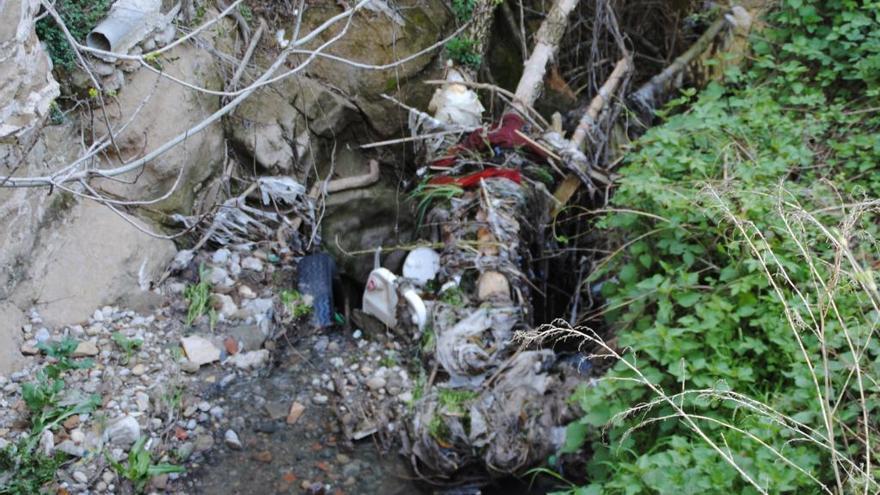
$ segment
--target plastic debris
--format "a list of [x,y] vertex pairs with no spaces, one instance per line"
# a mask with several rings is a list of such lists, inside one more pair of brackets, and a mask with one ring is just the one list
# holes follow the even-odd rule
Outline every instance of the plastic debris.
[[433,113],[435,118],[443,123],[471,127],[480,125],[484,109],[476,93],[460,82],[466,82],[465,76],[454,68],[449,68],[446,79],[449,83],[443,85],[436,90],[429,104],[428,110]]
[[333,325],[334,302],[333,297],[333,282],[336,275],[336,266],[332,257],[324,252],[303,257],[298,264],[298,290],[307,299],[311,299],[312,311],[312,321],[315,326],[321,328]]
[[402,271],[404,277],[413,280],[422,285],[435,278],[440,268],[440,255],[431,248],[421,247],[410,252],[405,259]]
[[374,316],[381,321],[387,326],[392,328],[397,326],[396,307],[397,309],[398,298],[395,286],[396,276],[388,270],[380,267],[373,270],[370,274],[367,281],[363,297],[363,311],[368,314]]

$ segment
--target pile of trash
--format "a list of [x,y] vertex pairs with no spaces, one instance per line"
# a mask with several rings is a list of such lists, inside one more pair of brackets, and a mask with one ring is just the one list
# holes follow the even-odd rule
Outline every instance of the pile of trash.
[[543,181],[552,151],[529,136],[532,126],[517,113],[507,112],[494,127],[475,129],[458,142],[448,137],[480,122],[482,108],[475,93],[462,84],[463,76],[452,68],[446,85],[438,90],[432,103],[433,117],[410,109],[414,134],[429,129],[446,133],[440,138],[424,139],[422,181],[412,195],[419,205],[421,245],[408,255],[400,277],[378,266],[370,275],[364,294],[363,311],[367,318],[375,318],[411,343],[424,379],[415,382],[413,406],[399,435],[416,474],[431,482],[442,482],[467,472],[482,478],[515,474],[541,462],[563,445],[565,425],[575,417],[567,400],[584,377],[553,351],[524,349],[516,339],[517,332],[531,327],[530,246],[540,243],[554,203]]

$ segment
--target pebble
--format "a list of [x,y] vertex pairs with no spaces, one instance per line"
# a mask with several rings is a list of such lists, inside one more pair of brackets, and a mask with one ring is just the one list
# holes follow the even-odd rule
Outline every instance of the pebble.
[[92,316],[92,320],[96,322],[100,322],[104,321],[105,316],[101,309],[96,309],[93,314]]
[[35,334],[35,338],[38,343],[44,343],[49,340],[51,336],[48,329],[42,326]]
[[366,384],[370,389],[375,391],[381,389],[386,386],[386,380],[383,378],[378,376],[374,376],[367,380]]
[[296,423],[300,418],[303,414],[305,410],[305,406],[299,402],[296,401],[292,403],[286,419],[287,425],[292,425]]
[[88,482],[88,476],[84,473],[80,471],[75,471],[72,476],[77,482],[84,484]]
[[225,431],[224,437],[224,441],[227,446],[228,447],[235,450],[239,450],[242,449],[242,445],[236,432],[230,429]]
[[220,360],[221,355],[221,351],[208,340],[202,337],[197,336],[181,337],[181,343],[185,353],[191,362],[198,366],[211,363]]
[[82,430],[79,429],[75,429],[70,432],[70,440],[76,444],[80,444],[85,441],[86,437]]
[[315,404],[319,404],[319,405],[327,403],[329,399],[326,395],[318,394],[314,396],[313,395],[312,400]]
[[262,451],[254,454],[253,458],[259,462],[266,463],[271,463],[273,458],[271,451]]
[[141,376],[146,373],[147,369],[146,368],[143,364],[137,364],[131,369],[131,373],[136,376]]
[[140,427],[136,419],[130,416],[124,416],[108,425],[104,433],[104,438],[114,445],[128,446],[134,443],[141,435]]
[[262,272],[264,267],[262,261],[254,257],[247,257],[241,261],[241,265],[243,269],[251,270],[258,272]]
[[225,265],[230,257],[231,252],[225,248],[221,248],[214,252],[212,256],[212,262],[217,265]]

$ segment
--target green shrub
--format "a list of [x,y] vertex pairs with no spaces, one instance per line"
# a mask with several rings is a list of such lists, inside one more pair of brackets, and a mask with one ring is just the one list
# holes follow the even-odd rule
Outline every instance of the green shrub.
[[461,65],[474,68],[478,68],[482,62],[482,57],[476,50],[476,42],[471,39],[458,36],[453,38],[448,41],[445,47],[448,57]]
[[[54,5],[55,9],[66,25],[73,38],[79,42],[83,42],[88,34],[106,15],[111,4],[110,0],[55,0]],[[68,71],[74,70],[76,63],[76,56],[62,29],[51,16],[47,15],[37,22],[36,31],[40,40],[44,42],[55,67]]]
[[[582,387],[575,398],[586,415],[569,427],[568,452],[590,445],[589,486],[573,489],[572,493],[820,493],[877,492],[880,392],[880,346],[873,334],[880,310],[874,267],[880,265],[877,207],[870,200],[880,194],[880,155],[877,64],[880,53],[879,2],[785,0],[768,19],[770,27],[753,42],[756,58],[749,70],[732,69],[723,84],[711,84],[697,96],[688,92],[664,111],[665,122],[646,133],[631,150],[609,213],[596,222],[603,235],[616,239],[620,249],[593,274],[593,283],[602,282],[606,320],[618,337],[617,345],[599,351],[618,351],[624,356],[598,385]],[[602,347],[595,335],[583,331],[585,338]],[[867,445],[871,445],[871,467],[866,467]]]

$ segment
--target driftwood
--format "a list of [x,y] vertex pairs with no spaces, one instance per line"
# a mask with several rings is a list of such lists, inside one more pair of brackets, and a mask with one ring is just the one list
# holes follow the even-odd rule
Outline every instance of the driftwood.
[[731,24],[723,14],[702,34],[698,40],[661,72],[653,77],[636,91],[630,95],[629,100],[643,115],[648,116],[652,115],[655,109],[661,102],[663,98],[673,90],[680,88],[684,80],[683,76],[686,70],[695,59],[707,50],[724,28]]
[[536,36],[536,44],[524,66],[524,72],[517,86],[513,103],[513,109],[524,115],[528,114],[527,109],[532,106],[542,91],[544,79],[549,61],[553,58],[558,49],[561,40],[567,28],[569,15],[577,4],[578,0],[557,0],[554,4],[541,26]]
[[[558,201],[553,213],[558,213],[570,200],[583,182],[589,182],[588,176],[597,179],[597,172],[589,169],[585,157],[579,152],[587,137],[592,135],[601,112],[616,90],[627,71],[631,69],[631,63],[625,58],[618,62],[613,71],[589,105],[569,141],[571,145],[568,164],[575,168],[557,188],[553,195]],[[680,88],[684,81],[684,75],[689,66],[710,47],[713,42],[725,28],[732,25],[729,15],[722,15],[701,35],[699,39],[662,71],[653,77],[627,98],[631,106],[646,120],[650,119],[655,109],[671,91]],[[599,182],[610,182],[606,179]]]
[[617,64],[609,77],[592,100],[579,122],[569,141],[570,156],[582,158],[582,160],[571,160],[571,166],[577,167],[580,174],[574,172],[566,176],[562,183],[556,189],[554,196],[558,202],[555,210],[557,211],[566,204],[578,189],[582,181],[581,177],[586,173],[588,165],[585,158],[580,151],[587,137],[593,134],[600,113],[617,89],[625,74],[631,68],[631,64],[627,58],[622,58]]

